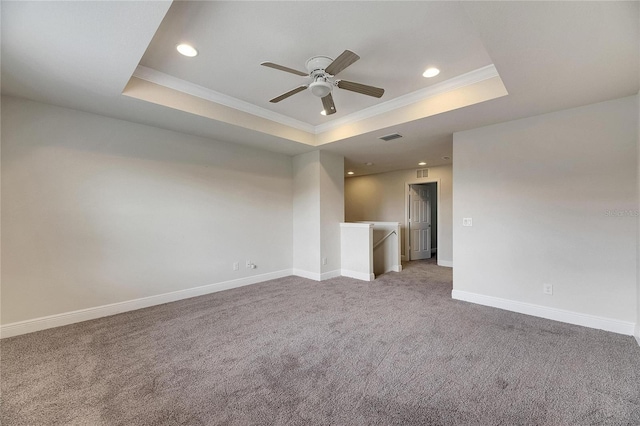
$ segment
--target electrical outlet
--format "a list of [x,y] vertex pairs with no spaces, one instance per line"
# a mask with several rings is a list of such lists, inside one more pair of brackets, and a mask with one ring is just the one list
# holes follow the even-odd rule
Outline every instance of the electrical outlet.
[[471,227],[472,225],[472,218],[463,218],[463,226]]
[[327,265],[327,261],[328,262],[326,257],[322,258],[322,263],[323,265]]
[[239,269],[239,262],[234,262],[233,265],[233,269],[234,271],[238,271]]
[[548,295],[552,295],[553,293],[553,285],[551,284],[546,283],[544,284],[543,285],[543,293]]
[[246,260],[246,268],[251,268],[252,262],[250,260]]

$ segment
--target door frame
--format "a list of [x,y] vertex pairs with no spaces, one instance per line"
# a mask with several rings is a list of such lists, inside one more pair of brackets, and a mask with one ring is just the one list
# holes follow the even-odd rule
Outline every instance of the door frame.
[[409,197],[410,185],[425,184],[436,183],[437,201],[437,207],[436,211],[437,217],[437,237],[438,247],[439,249],[441,238],[441,227],[439,223],[440,218],[441,200],[441,178],[424,178],[422,179],[417,179],[405,182],[404,189],[404,205],[405,213],[404,230],[405,236],[404,247],[404,255],[402,256],[402,260],[409,261],[411,260],[409,245],[410,240],[409,223],[409,213],[410,209],[409,202]]

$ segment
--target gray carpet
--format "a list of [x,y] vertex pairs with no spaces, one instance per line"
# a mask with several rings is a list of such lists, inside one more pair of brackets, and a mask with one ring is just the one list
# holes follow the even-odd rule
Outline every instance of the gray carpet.
[[402,273],[389,273],[371,284],[342,277],[319,283],[296,277],[291,277],[1,341],[2,425],[272,425],[640,425],[640,350],[633,338],[451,300],[451,270],[436,266],[433,261],[410,262]]

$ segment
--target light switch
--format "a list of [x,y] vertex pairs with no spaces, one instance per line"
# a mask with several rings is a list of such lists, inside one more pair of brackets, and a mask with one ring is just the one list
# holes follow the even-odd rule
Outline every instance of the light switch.
[[463,226],[472,226],[472,218],[463,218]]

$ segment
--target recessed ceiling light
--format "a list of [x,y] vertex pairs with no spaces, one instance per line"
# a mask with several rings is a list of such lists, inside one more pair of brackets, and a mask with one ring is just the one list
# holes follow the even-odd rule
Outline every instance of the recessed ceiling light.
[[352,171],[348,171],[347,173],[348,175],[352,175],[355,173]]
[[426,165],[426,162],[419,162],[418,164],[419,166],[423,166]]
[[186,44],[181,44],[176,47],[176,48],[179,53],[185,56],[189,57],[193,57],[197,56],[198,52],[193,46]]
[[436,68],[432,67],[428,68],[427,68],[423,74],[424,77],[429,78],[437,76],[440,72],[440,70]]
[[366,162],[365,165],[367,166],[371,166],[375,163],[370,162]]
[[321,115],[326,116],[327,115],[325,110],[323,110],[319,113],[321,113]]

